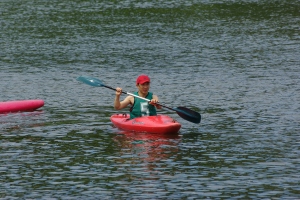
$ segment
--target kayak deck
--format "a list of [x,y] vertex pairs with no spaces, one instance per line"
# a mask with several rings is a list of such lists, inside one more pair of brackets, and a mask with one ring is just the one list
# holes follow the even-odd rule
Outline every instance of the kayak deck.
[[130,120],[130,116],[127,114],[115,114],[110,117],[110,118],[115,127],[119,128],[119,129],[127,131],[140,132],[150,133],[165,134],[174,134],[178,133],[179,129],[181,128],[181,124],[176,121],[172,118],[166,115],[149,116],[145,116],[136,118]]

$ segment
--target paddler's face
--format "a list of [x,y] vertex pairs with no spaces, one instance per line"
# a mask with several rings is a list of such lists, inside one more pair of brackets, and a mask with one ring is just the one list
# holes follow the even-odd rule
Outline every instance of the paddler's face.
[[150,82],[146,82],[142,84],[138,84],[137,87],[140,92],[144,94],[147,94],[149,90],[150,86]]

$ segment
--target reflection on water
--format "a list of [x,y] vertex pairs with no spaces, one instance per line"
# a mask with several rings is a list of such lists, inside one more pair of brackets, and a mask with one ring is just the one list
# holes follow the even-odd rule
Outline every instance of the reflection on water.
[[122,156],[130,155],[133,157],[137,156],[138,159],[141,159],[150,165],[151,165],[151,162],[155,162],[166,159],[175,154],[179,149],[178,144],[180,141],[180,137],[178,134],[174,135],[169,135],[153,134],[141,133],[123,132],[117,135],[114,139],[117,143],[120,148],[120,154],[122,159]]
[[10,113],[0,114],[0,133],[12,132],[16,130],[28,127],[34,128],[35,127],[40,127],[44,126],[43,115],[44,114],[43,110],[35,110],[37,111],[29,112],[24,112]]

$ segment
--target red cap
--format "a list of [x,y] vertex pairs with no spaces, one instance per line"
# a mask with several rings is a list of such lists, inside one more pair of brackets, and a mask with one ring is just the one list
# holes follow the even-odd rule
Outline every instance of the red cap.
[[150,82],[150,79],[147,75],[143,74],[139,76],[138,77],[136,81],[136,84],[142,84],[148,82]]

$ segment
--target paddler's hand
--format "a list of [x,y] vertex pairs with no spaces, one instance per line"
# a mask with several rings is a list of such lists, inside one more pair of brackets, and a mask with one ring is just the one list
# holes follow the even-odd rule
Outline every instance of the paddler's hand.
[[154,106],[159,109],[162,107],[156,103],[160,103],[159,102],[157,99],[153,99],[148,103]]
[[118,87],[116,89],[116,96],[118,96],[119,97],[122,93],[122,88]]

